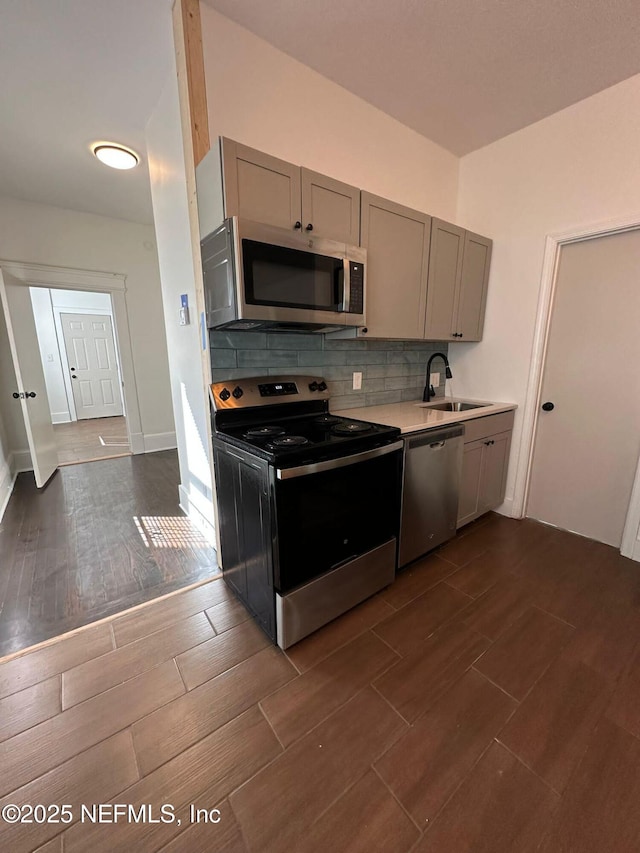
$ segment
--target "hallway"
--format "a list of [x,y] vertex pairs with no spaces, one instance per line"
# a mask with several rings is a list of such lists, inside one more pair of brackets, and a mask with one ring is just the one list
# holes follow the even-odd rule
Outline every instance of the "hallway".
[[68,466],[60,469],[45,489],[37,490],[31,473],[19,475],[0,527],[0,657],[218,574],[216,553],[178,507],[179,464],[174,450]]
[[119,417],[97,418],[53,425],[58,451],[58,465],[65,465],[123,456],[131,454],[128,437],[126,419],[123,415]]

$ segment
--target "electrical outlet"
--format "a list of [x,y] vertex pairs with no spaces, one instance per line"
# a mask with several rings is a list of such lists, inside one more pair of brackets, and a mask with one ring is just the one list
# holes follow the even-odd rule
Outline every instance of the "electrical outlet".
[[436,372],[430,374],[430,384],[435,388],[439,387],[440,383],[440,374]]
[[363,375],[362,372],[353,372],[353,390],[362,390],[362,379]]

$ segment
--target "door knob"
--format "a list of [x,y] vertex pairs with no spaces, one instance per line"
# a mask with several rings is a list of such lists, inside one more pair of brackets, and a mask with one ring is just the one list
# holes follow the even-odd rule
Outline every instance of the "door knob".
[[20,399],[20,395],[21,396],[19,392],[13,392],[12,396],[13,396],[14,399]]
[[77,375],[73,374],[72,374],[71,378],[74,379],[78,378],[77,377]]
[[542,404],[542,409],[545,411],[550,411],[554,410],[554,403],[552,402],[544,402],[546,403]]
[[34,398],[37,396],[36,392],[32,392],[26,392],[25,396],[28,398]]

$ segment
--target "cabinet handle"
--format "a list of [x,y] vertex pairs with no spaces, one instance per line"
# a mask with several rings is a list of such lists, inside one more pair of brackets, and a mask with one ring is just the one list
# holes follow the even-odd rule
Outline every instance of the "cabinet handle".
[[301,221],[296,221],[294,224],[294,229],[297,230],[298,230],[302,228],[302,224]]
[[363,334],[367,334],[368,333],[368,329],[367,327],[363,327],[361,330],[362,335]]
[[490,446],[495,444],[495,441],[493,440],[488,440],[483,443],[487,446]]
[[306,225],[306,231],[310,232],[313,230],[313,226],[312,223],[310,223]]

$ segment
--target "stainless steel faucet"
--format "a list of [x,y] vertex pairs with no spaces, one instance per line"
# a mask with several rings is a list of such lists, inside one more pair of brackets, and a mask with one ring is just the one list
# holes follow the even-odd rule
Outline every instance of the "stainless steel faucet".
[[423,402],[430,402],[431,397],[435,396],[435,391],[433,387],[430,383],[430,374],[432,362],[436,357],[440,357],[443,359],[445,366],[445,377],[451,379],[452,375],[449,365],[447,355],[441,352],[437,352],[432,354],[427,363],[425,387],[424,386],[423,398]]

